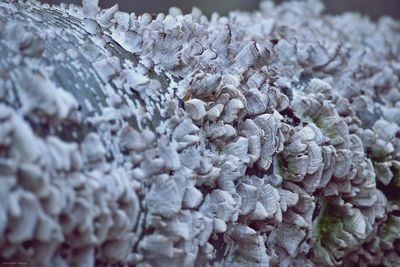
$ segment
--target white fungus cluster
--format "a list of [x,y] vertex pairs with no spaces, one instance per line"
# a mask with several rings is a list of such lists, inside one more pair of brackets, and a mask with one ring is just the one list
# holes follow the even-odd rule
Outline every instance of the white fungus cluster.
[[400,222],[398,197],[400,182],[400,23],[389,18],[383,18],[376,22],[352,13],[337,16],[323,15],[321,2],[316,1],[292,2],[276,6],[271,2],[262,2],[259,10],[251,13],[231,12],[227,18],[214,14],[208,19],[197,8],[185,16],[178,8],[171,8],[169,14],[144,14],[139,16],[119,11],[117,5],[101,11],[96,0],[83,0],[83,7],[61,5],[52,7],[35,2],[7,1],[0,3],[0,257],[3,262],[23,261],[35,266],[362,266],[383,264],[390,266],[400,265]]

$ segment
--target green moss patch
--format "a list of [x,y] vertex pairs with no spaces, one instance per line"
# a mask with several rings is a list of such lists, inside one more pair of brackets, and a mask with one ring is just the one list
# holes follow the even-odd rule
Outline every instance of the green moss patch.
[[322,210],[316,226],[316,233],[317,241],[324,241],[328,240],[333,233],[337,232],[339,225],[342,221],[342,215],[338,209],[332,205],[328,203],[326,203]]

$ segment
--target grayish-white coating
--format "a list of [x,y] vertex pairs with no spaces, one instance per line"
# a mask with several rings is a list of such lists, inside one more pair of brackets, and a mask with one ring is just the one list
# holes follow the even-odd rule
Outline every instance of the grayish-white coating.
[[260,10],[251,13],[231,12],[227,18],[214,14],[208,19],[196,8],[185,16],[178,8],[171,8],[169,14],[129,14],[119,11],[117,5],[105,10],[98,9],[98,0],[84,0],[81,7],[71,5],[51,6],[34,2],[7,1],[0,2],[0,259],[4,262],[26,262],[32,266],[364,266],[370,264],[400,265],[400,221],[398,196],[391,195],[389,189],[400,185],[400,23],[384,16],[377,23],[353,13],[333,16],[322,14],[322,4],[317,1],[290,2],[276,6],[271,2],[261,2]]

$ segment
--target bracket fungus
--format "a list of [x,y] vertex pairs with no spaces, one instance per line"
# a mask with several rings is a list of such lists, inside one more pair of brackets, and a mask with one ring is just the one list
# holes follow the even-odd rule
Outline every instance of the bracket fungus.
[[120,11],[117,4],[105,10],[99,9],[97,0],[84,0],[81,6],[63,4],[52,6],[35,1],[3,0],[0,4],[0,258],[2,263],[25,263],[31,266],[364,266],[372,265],[400,266],[400,22],[386,16],[374,22],[357,14],[328,15],[323,13],[323,4],[314,0],[286,2],[279,5],[269,1],[261,2],[259,10],[252,12],[232,12],[225,18],[215,13],[209,19],[196,8],[188,15],[177,8],[171,8],[168,14],[130,14]]

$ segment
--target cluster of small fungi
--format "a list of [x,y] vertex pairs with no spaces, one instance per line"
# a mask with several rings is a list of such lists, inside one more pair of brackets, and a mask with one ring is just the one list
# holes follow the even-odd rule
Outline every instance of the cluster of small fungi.
[[[0,3],[0,181],[0,257],[4,262],[25,261],[34,266],[353,266],[379,265],[400,266],[400,151],[400,23],[386,16],[375,23],[357,14],[322,15],[323,5],[317,1],[289,2],[277,6],[268,1],[261,3],[260,10],[250,13],[233,11],[227,18],[214,14],[208,19],[196,8],[186,16],[177,8],[171,8],[168,14],[130,14],[119,11],[117,5],[105,10],[99,10],[97,0],[83,0],[83,8],[72,5],[51,6],[33,2],[7,1]],[[49,25],[51,16],[59,16],[58,24],[65,18],[70,23]],[[60,40],[68,45],[55,54],[55,43]],[[114,44],[125,56],[110,53],[110,44]],[[69,69],[75,76],[61,75]]]

